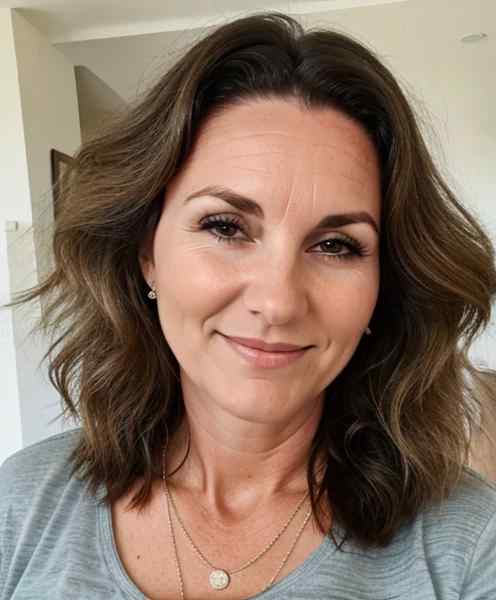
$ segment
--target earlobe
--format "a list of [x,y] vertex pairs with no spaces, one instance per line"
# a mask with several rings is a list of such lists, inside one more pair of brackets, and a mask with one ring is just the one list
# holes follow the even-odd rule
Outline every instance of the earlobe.
[[145,280],[149,286],[154,281],[155,275],[155,271],[153,261],[147,256],[142,253],[139,257],[139,261],[142,274]]
[[155,273],[153,257],[153,235],[151,234],[143,241],[139,255],[139,261],[142,274],[145,280],[149,283],[154,281],[155,277]]

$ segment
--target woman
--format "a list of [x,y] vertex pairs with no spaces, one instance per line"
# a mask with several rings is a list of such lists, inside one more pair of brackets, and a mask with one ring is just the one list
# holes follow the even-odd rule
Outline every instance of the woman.
[[308,32],[282,13],[263,13],[229,22],[195,44],[131,109],[75,154],[75,165],[64,184],[53,245],[57,268],[43,284],[20,297],[16,303],[50,297],[41,325],[45,331],[63,331],[53,343],[49,377],[66,402],[64,412],[81,419],[81,427],[23,449],[4,463],[0,472],[1,600],[35,598],[325,599],[370,600],[401,598],[468,600],[496,597],[496,486],[467,466],[472,433],[484,425],[476,383],[494,403],[493,372],[480,373],[467,358],[475,334],[488,324],[496,289],[494,250],[483,228],[459,203],[436,170],[407,101],[389,70],[365,47],[346,36],[327,30]]

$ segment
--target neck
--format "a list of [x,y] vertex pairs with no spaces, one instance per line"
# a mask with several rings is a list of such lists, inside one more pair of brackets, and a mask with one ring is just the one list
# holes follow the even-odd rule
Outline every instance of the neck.
[[167,472],[174,471],[184,458],[189,440],[190,446],[188,457],[177,473],[168,480],[168,485],[189,492],[199,499],[212,515],[224,520],[241,518],[260,507],[281,499],[301,497],[308,491],[307,476],[308,462],[312,441],[321,417],[322,402],[315,402],[313,411],[298,420],[294,419],[285,427],[267,424],[243,429],[223,422],[221,427],[214,427],[205,415],[199,415],[192,411],[186,411],[185,420],[171,442],[167,458]]

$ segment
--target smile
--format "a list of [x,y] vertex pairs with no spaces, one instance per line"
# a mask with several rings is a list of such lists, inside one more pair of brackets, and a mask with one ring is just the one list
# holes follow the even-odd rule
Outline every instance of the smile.
[[226,336],[222,336],[233,350],[250,364],[260,368],[278,368],[286,366],[295,362],[305,354],[308,348],[295,351],[291,351],[269,352],[249,347],[239,343]]

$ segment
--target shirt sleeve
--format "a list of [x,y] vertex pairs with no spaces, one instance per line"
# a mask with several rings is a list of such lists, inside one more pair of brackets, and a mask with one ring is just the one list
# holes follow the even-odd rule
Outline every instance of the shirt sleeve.
[[496,599],[496,512],[492,516],[481,534],[475,546],[470,564],[469,565],[459,600],[491,600]]

